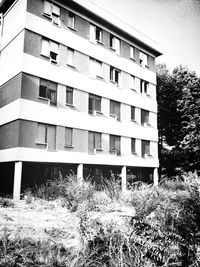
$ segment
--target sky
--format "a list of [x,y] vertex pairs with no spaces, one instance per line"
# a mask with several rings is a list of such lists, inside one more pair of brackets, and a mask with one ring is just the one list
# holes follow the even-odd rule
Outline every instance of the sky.
[[191,70],[196,71],[197,75],[200,76],[200,0],[90,0],[90,1],[112,14],[158,43],[163,53],[164,54],[156,59],[156,63],[166,63],[167,67],[171,71],[177,66],[181,64],[188,67]]

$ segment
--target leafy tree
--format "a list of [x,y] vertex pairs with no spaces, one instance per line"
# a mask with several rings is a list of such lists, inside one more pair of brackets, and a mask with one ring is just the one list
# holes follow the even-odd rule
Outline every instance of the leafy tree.
[[165,169],[167,176],[175,174],[178,168],[187,171],[189,170],[194,171],[200,171],[200,81],[195,72],[190,70],[186,67],[180,66],[176,67],[170,75],[165,64],[159,64],[157,67],[157,85],[158,107],[158,119],[159,141],[160,172]]

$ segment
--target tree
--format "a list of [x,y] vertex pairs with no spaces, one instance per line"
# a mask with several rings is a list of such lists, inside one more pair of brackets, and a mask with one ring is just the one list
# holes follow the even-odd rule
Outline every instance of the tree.
[[177,169],[180,168],[183,170],[200,171],[200,80],[195,73],[187,68],[180,65],[173,70],[171,75],[164,64],[159,64],[157,67],[157,85],[158,107],[158,119],[159,143],[160,173],[164,169],[168,176],[175,174]]

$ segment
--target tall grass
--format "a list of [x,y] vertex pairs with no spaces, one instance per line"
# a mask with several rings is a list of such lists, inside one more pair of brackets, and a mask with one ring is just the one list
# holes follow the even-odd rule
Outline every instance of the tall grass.
[[[162,181],[158,187],[141,183],[133,186],[132,191],[128,192],[127,197],[123,199],[119,192],[114,189],[116,184],[110,185],[104,195],[99,192],[94,192],[94,188],[87,183],[80,184],[76,178],[65,178],[51,182],[38,188],[35,192],[35,196],[49,200],[62,197],[66,207],[70,209],[79,219],[79,230],[80,241],[79,246],[75,248],[67,248],[60,244],[55,244],[51,241],[45,242],[37,242],[30,239],[22,239],[19,234],[13,238],[7,230],[1,233],[0,244],[0,264],[3,266],[25,266],[32,265],[80,267],[150,267],[163,266],[167,267],[178,266],[189,267],[200,266],[200,186],[197,179],[190,174],[173,181]],[[119,201],[126,206],[127,202],[135,211],[135,215],[129,216],[119,216],[108,220],[104,216],[107,212],[106,206],[111,204],[114,201]],[[93,216],[99,204],[100,210],[99,216]]]

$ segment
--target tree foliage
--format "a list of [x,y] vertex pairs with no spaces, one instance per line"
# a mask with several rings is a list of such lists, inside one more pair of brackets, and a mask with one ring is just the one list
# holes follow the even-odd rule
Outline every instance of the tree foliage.
[[158,118],[159,140],[159,146],[161,169],[165,169],[167,175],[175,174],[177,169],[180,169],[184,171],[196,171],[200,172],[200,79],[195,72],[190,70],[186,67],[180,66],[176,67],[170,75],[165,64],[159,64],[157,67],[157,85],[158,107]]

